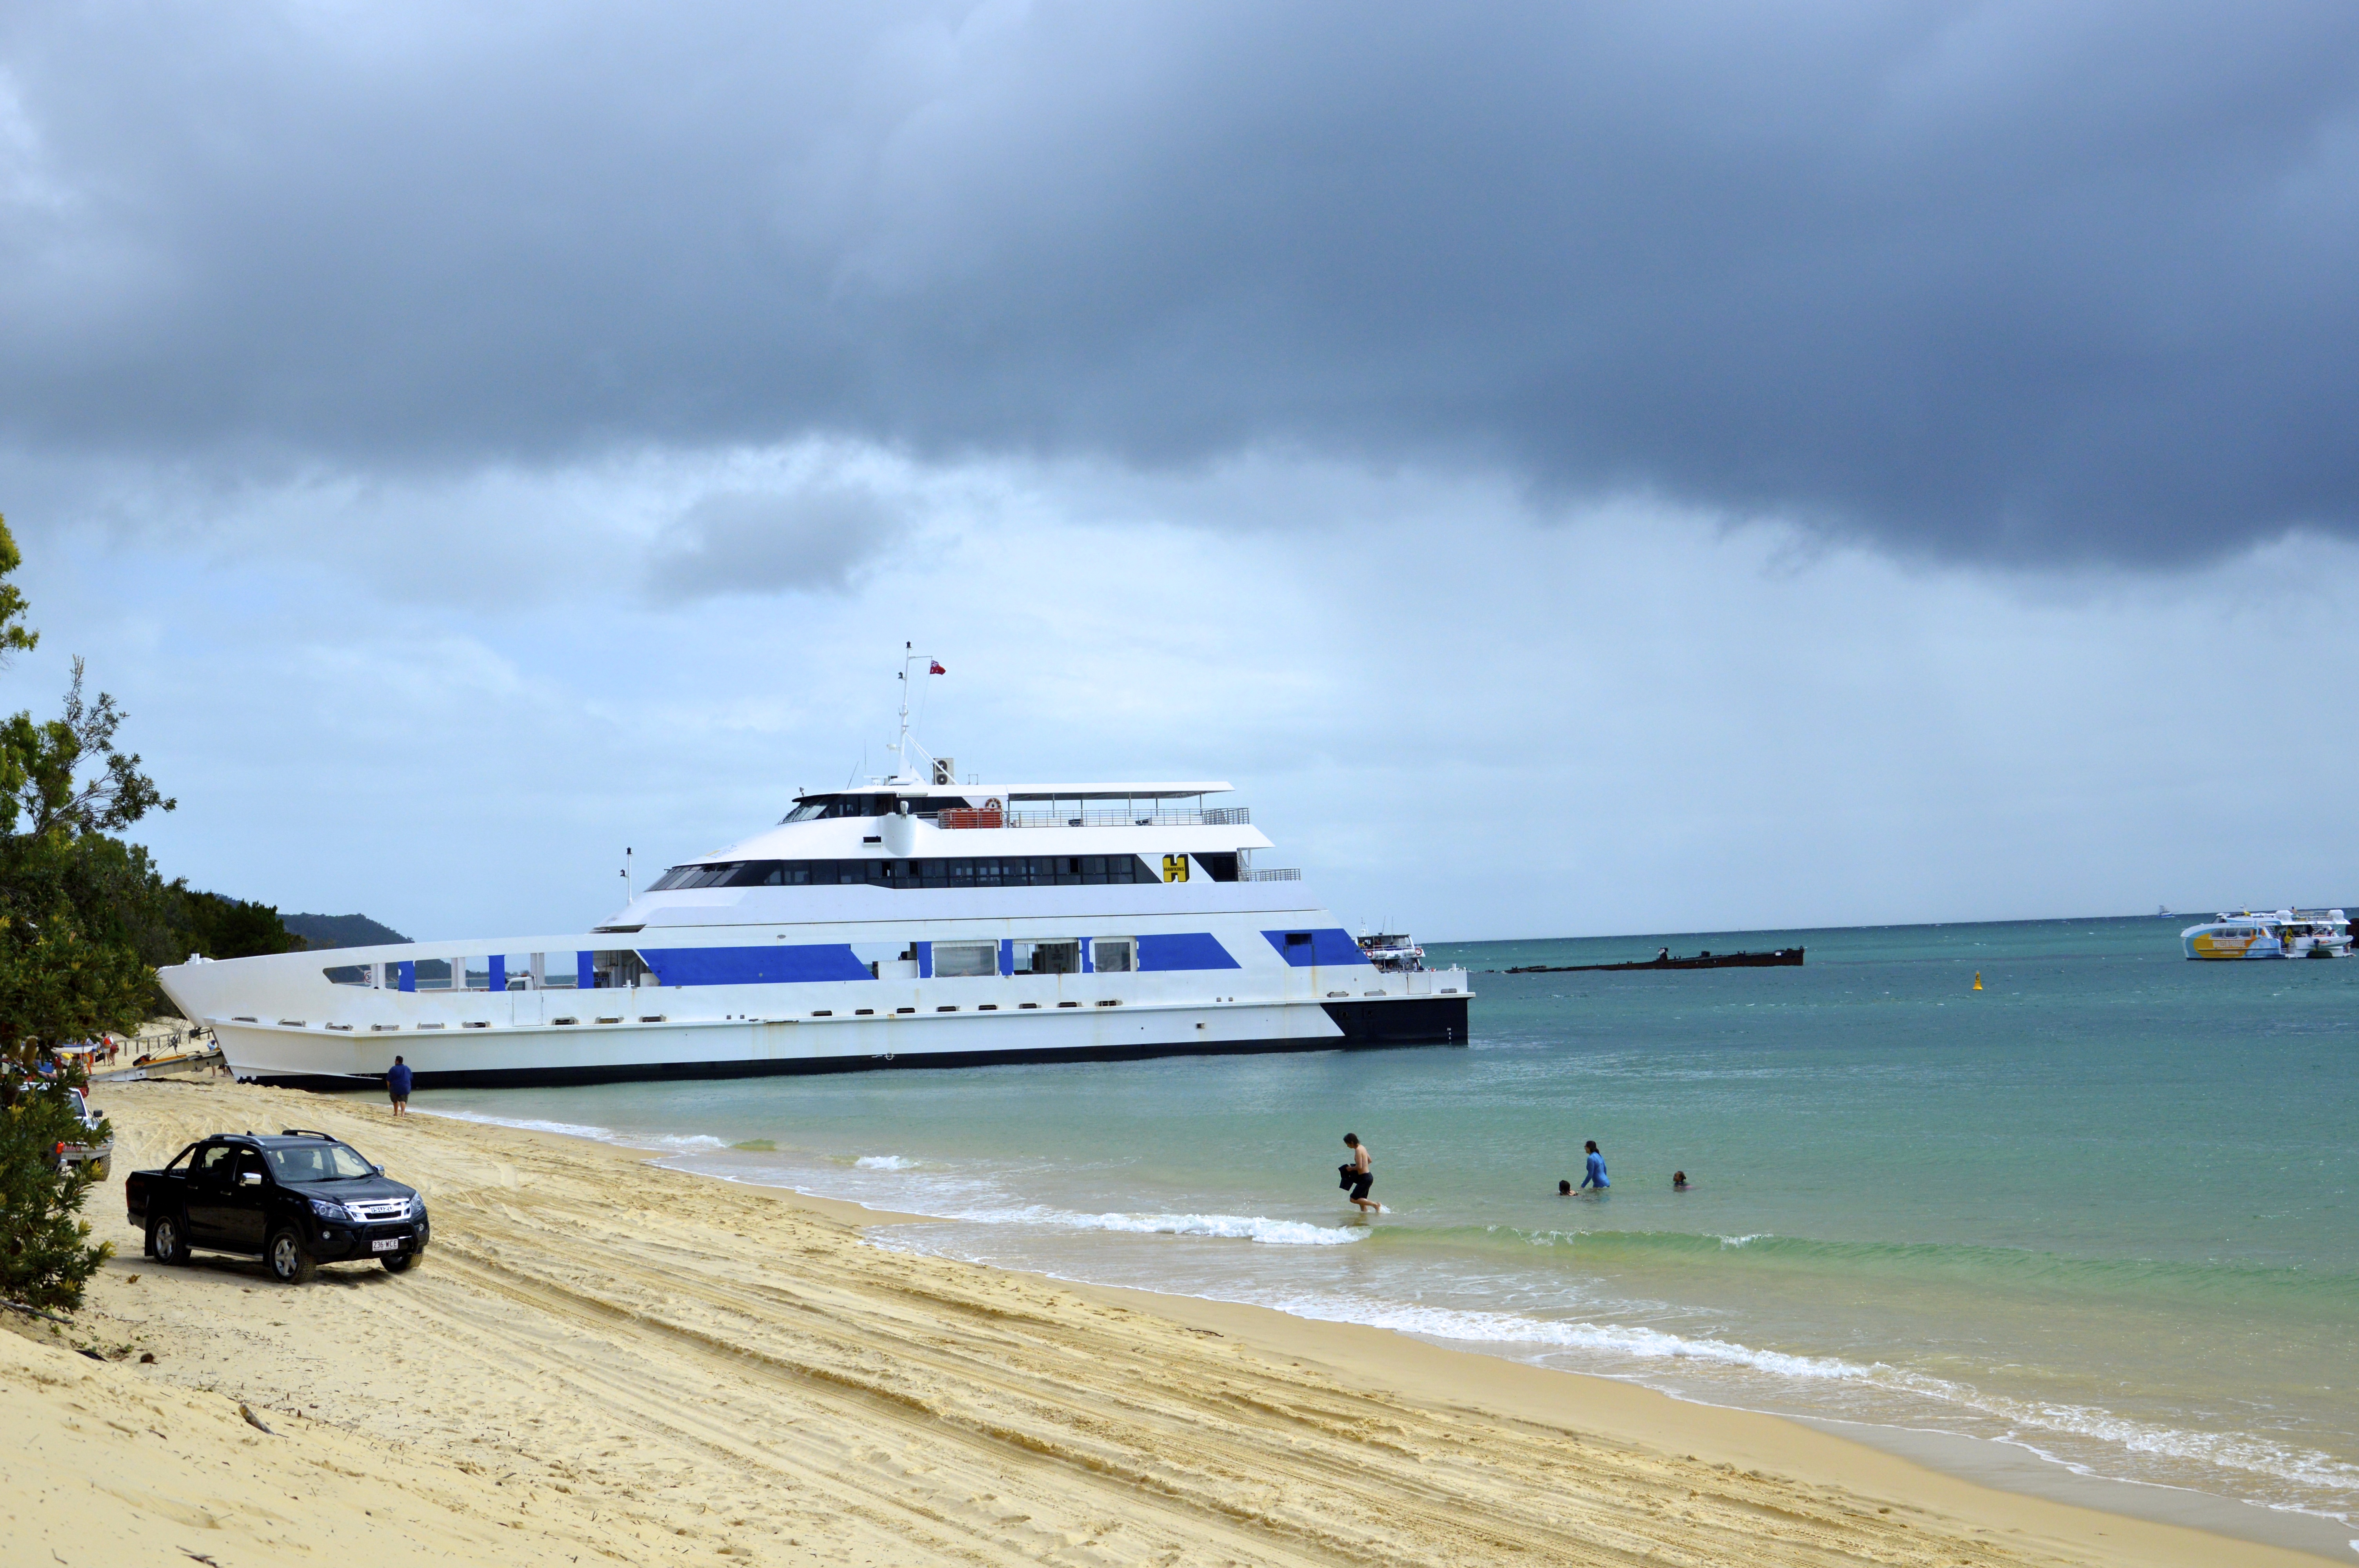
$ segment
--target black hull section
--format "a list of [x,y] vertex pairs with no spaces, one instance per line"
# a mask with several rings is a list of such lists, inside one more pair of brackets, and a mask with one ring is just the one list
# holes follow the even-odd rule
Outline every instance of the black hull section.
[[1464,1044],[1467,1039],[1468,998],[1462,996],[1326,1002],[1322,1008],[1345,1035],[1342,1044],[1351,1046],[1436,1044]]
[[[417,1073],[415,1088],[559,1087],[610,1083],[721,1079],[906,1069],[942,1069],[1037,1063],[1131,1061],[1182,1056],[1278,1054],[1467,1043],[1468,998],[1462,996],[1325,1003],[1324,1011],[1344,1033],[1343,1038],[1301,1039],[961,1052],[809,1058],[610,1065]],[[244,1080],[277,1087],[343,1091],[372,1087],[367,1079],[327,1075],[258,1075]]]

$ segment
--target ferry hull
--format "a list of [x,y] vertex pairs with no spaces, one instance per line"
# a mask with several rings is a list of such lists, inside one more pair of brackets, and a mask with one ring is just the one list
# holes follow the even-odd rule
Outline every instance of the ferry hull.
[[[378,1084],[398,1055],[422,1087],[527,1086],[832,1073],[884,1068],[1299,1051],[1465,1042],[1470,992],[1464,969],[1380,969],[1297,880],[1233,881],[1180,873],[1183,857],[1169,853],[1173,881],[934,889],[844,883],[648,893],[620,918],[584,934],[402,944],[190,962],[159,969],[158,981],[184,1014],[214,1031],[236,1077],[274,1084],[349,1088]],[[1080,836],[1155,831],[1080,827]],[[1018,861],[994,861],[1004,880]]]
[[1389,998],[1342,1003],[1124,1009],[1124,1014],[1009,1019],[973,1014],[830,1022],[728,1020],[659,1025],[583,1025],[504,1031],[497,1043],[479,1035],[323,1036],[306,1029],[226,1021],[212,1025],[237,1077],[255,1083],[326,1090],[375,1087],[396,1044],[413,1067],[415,1087],[489,1088],[792,1076],[886,1070],[1462,1044],[1467,1040],[1468,997],[1461,995]]

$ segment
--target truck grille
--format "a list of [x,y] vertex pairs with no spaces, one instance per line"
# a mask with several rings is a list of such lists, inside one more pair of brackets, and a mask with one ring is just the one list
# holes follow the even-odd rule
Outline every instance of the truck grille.
[[406,1220],[411,1217],[411,1205],[409,1199],[396,1197],[392,1198],[348,1202],[345,1206],[356,1220],[371,1223]]

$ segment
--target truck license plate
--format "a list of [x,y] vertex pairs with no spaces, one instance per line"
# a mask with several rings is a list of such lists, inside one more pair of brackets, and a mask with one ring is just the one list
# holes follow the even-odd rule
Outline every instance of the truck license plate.
[[371,1245],[371,1252],[381,1253],[397,1251],[401,1244],[400,1239],[396,1238],[372,1240]]

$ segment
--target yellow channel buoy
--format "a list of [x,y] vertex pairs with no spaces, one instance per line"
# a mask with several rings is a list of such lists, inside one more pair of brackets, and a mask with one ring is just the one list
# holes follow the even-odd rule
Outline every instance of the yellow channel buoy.
[[1984,989],[1980,973],[1976,970],[1972,989],[1979,991]]

